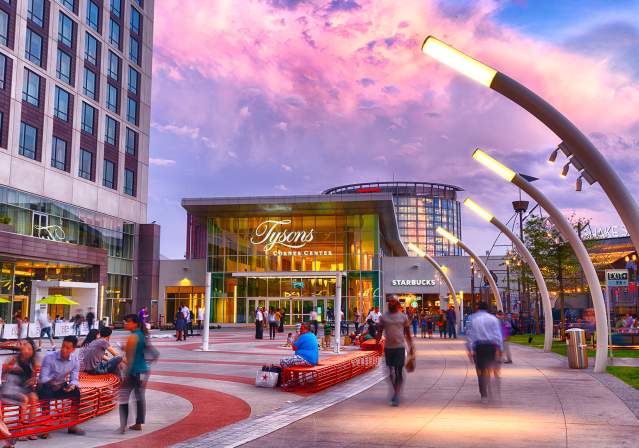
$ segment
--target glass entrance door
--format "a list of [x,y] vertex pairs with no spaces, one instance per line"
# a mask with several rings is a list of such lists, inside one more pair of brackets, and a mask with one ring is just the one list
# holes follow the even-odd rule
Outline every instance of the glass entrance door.
[[325,297],[320,298],[312,297],[303,297],[301,298],[249,298],[246,302],[246,313],[249,323],[255,323],[255,311],[258,306],[263,307],[267,310],[273,307],[273,310],[282,309],[286,310],[285,325],[294,325],[299,322],[310,322],[311,312],[315,309],[318,315],[318,322],[326,321],[328,317],[328,310],[334,308],[334,299]]

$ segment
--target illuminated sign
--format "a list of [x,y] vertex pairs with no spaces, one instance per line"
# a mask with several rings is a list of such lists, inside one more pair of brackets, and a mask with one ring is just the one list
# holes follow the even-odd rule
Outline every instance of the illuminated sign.
[[66,236],[64,231],[61,226],[57,225],[41,226],[35,225],[34,229],[38,231],[39,237],[43,239],[47,239],[55,241],[59,241],[63,242],[66,241]]
[[614,270],[605,270],[606,282],[606,287],[628,287],[628,270],[622,269],[618,269]]
[[629,234],[625,226],[620,226],[613,225],[609,226],[597,227],[593,229],[588,229],[584,232],[583,239],[602,239],[624,237],[629,235]]
[[297,231],[292,231],[285,228],[291,224],[291,219],[287,220],[268,220],[264,221],[258,225],[250,239],[250,242],[255,245],[264,244],[265,251],[269,252],[277,245],[283,246],[290,249],[300,249],[314,240],[314,229]]
[[435,286],[436,284],[435,280],[431,279],[420,279],[406,280],[400,279],[402,280],[392,280],[392,286]]

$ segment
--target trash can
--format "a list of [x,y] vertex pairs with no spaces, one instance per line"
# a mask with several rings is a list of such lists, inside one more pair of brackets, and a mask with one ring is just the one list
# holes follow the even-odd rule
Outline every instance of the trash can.
[[588,367],[588,358],[586,348],[587,348],[585,332],[583,329],[575,328],[566,331],[567,343],[567,351],[569,367],[573,369],[584,369]]

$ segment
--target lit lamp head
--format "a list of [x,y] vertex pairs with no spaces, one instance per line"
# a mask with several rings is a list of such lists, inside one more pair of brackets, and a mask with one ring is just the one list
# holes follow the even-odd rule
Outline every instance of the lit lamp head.
[[473,153],[472,157],[486,167],[504,179],[510,182],[515,178],[516,174],[514,171],[502,164],[498,161],[480,149],[478,148]]
[[408,247],[419,256],[422,257],[423,257],[427,254],[426,253],[413,243],[408,243]]
[[470,198],[465,198],[464,205],[471,209],[474,212],[486,221],[490,223],[493,219],[495,217],[476,203]]
[[446,239],[453,244],[457,245],[459,243],[459,239],[452,234],[441,227],[436,228],[437,235],[438,234]]
[[470,57],[440,40],[432,36],[427,36],[422,46],[422,51],[436,60],[442,63],[487,87],[490,87],[497,71],[490,67]]

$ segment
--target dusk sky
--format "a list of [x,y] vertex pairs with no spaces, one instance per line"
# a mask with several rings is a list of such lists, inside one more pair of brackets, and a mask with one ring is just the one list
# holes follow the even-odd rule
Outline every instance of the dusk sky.
[[[186,212],[179,206],[182,197],[316,194],[331,186],[357,182],[395,180],[443,182],[463,187],[460,199],[470,196],[505,222],[512,214],[511,201],[518,198],[517,190],[477,164],[470,157],[475,147],[480,147],[518,171],[541,178],[537,184],[567,213],[590,218],[593,228],[621,223],[599,186],[585,184],[583,192],[574,192],[574,169],[566,180],[559,177],[563,158],[553,167],[545,161],[560,140],[530,115],[500,95],[456,73],[420,53],[423,37],[431,34],[520,81],[552,103],[584,131],[634,190],[639,178],[639,156],[639,1],[533,1],[317,0],[161,0],[156,3],[155,20],[149,208],[148,219],[162,224],[162,254],[171,258],[184,257]],[[479,252],[489,249],[498,233],[464,209],[462,238]]]

